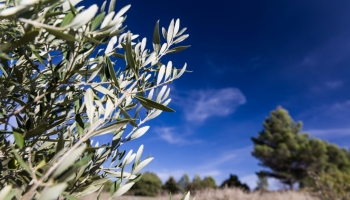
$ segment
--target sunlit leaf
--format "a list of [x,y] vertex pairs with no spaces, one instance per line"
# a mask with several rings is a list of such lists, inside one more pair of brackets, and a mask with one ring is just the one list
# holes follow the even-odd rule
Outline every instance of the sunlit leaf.
[[136,139],[140,137],[146,133],[148,131],[149,127],[150,126],[146,126],[141,128],[140,128],[135,131],[131,136],[131,140]]
[[88,116],[90,123],[91,125],[92,123],[93,117],[95,109],[94,105],[93,104],[94,98],[94,94],[91,88],[90,88],[86,91],[85,96],[85,103],[87,112],[86,113]]
[[59,165],[53,174],[54,178],[55,177],[59,175],[64,171],[69,168],[84,151],[86,147],[85,145],[82,145],[75,150],[69,155],[65,158],[63,162]]
[[65,189],[68,185],[67,183],[58,183],[44,190],[40,196],[39,200],[40,200],[57,199]]
[[173,62],[169,61],[166,68],[166,72],[165,76],[164,81],[168,81],[166,80],[170,77],[172,69],[172,63]]
[[95,4],[94,4],[87,9],[83,11],[76,16],[75,17],[71,22],[71,23],[64,27],[69,28],[77,28],[82,26],[91,21],[97,12],[98,10],[98,6]]
[[118,18],[125,14],[129,9],[131,6],[132,5],[127,5],[125,6],[121,9],[120,10],[116,15],[115,18]]
[[129,182],[131,183],[128,183],[120,187],[113,195],[110,199],[119,197],[120,196],[127,192],[134,184],[134,182]]
[[169,26],[167,33],[167,43],[170,44],[173,38],[174,32],[174,20],[173,18]]
[[144,160],[137,165],[133,171],[134,174],[136,174],[141,170],[153,160],[153,158],[148,158]]
[[162,65],[158,73],[157,81],[157,85],[160,85],[158,84],[162,81],[165,71],[165,67],[166,66]]

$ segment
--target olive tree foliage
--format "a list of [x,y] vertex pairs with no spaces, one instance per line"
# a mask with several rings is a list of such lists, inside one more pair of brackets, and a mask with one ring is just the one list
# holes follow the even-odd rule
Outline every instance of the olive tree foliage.
[[[136,40],[138,36],[129,31],[125,32],[124,15],[131,5],[123,7],[119,12],[115,12],[115,0],[108,4],[104,2],[100,10],[96,4],[88,7],[77,6],[80,0],[0,0],[0,125],[1,129],[0,140],[0,199],[10,199],[14,198],[23,200],[36,199],[75,199],[93,192],[101,191],[108,180],[115,180],[110,189],[111,199],[120,196],[130,189],[141,177],[140,170],[154,158],[149,157],[142,160],[143,144],[135,153],[132,149],[128,152],[120,151],[120,146],[126,142],[139,138],[150,128],[143,124],[156,117],[164,111],[171,112],[175,111],[168,107],[170,89],[167,85],[180,77],[186,71],[186,64],[180,68],[173,66],[171,61],[164,64],[161,60],[165,54],[181,51],[189,46],[174,46],[188,37],[184,32],[186,28],[180,29],[180,20],[171,21],[168,29],[163,28],[160,35],[158,21],[155,26],[152,42],[153,49],[147,49],[147,39]],[[112,133],[113,139],[107,144],[93,143],[92,137]],[[126,165],[132,165],[130,172],[125,170]],[[111,163],[109,167],[103,167],[106,162]],[[105,49],[101,49],[101,44],[106,44]],[[183,198],[189,199],[189,192]]]

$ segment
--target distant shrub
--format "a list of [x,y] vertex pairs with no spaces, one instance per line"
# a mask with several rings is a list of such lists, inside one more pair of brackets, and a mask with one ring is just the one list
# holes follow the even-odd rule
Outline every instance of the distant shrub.
[[187,190],[191,191],[196,193],[196,191],[201,191],[207,189],[216,189],[217,187],[217,186],[214,179],[211,176],[207,177],[206,177],[202,180],[199,175],[196,175],[193,179],[191,183],[187,186]]
[[220,188],[226,188],[224,187],[233,188],[239,188],[246,192],[249,192],[250,190],[249,186],[246,184],[241,183],[236,175],[232,175],[232,173],[229,178],[224,181],[221,185]]
[[152,197],[156,196],[161,193],[162,187],[162,183],[158,176],[156,174],[149,172],[145,172],[140,180],[134,184],[127,194],[131,195],[140,196],[152,196]]
[[165,184],[163,186],[163,190],[167,193],[171,192],[173,194],[179,193],[181,190],[178,184],[172,176],[165,182]]
[[219,187],[217,186],[215,181],[213,177],[209,176],[210,177],[205,177],[202,182],[202,188],[207,189],[215,189]]

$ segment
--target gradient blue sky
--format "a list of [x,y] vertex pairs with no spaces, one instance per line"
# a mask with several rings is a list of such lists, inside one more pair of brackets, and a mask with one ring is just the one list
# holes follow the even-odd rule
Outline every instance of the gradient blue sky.
[[[151,38],[156,21],[160,19],[160,25],[167,28],[172,18],[180,18],[182,28],[187,26],[190,37],[181,44],[193,45],[188,50],[167,56],[162,60],[165,64],[170,59],[179,68],[186,62],[193,73],[188,73],[171,85],[172,91],[170,96],[173,100],[169,106],[175,109],[177,113],[165,113],[149,123],[151,129],[143,137],[123,145],[123,149],[137,149],[141,143],[145,145],[145,154],[151,154],[155,159],[143,170],[155,172],[164,181],[171,175],[177,179],[186,172],[192,178],[196,173],[202,177],[210,175],[216,179],[218,185],[231,174],[237,174],[242,181],[248,183],[251,188],[255,187],[256,179],[255,172],[261,169],[257,160],[251,156],[253,145],[250,138],[262,130],[262,123],[272,110],[281,105],[288,110],[295,121],[301,120],[304,124],[303,131],[347,148],[350,135],[350,81],[350,1],[346,0],[329,1],[323,0],[296,0],[292,1],[260,0],[249,0],[243,1],[227,0],[211,2],[194,0],[190,1],[180,0],[175,1],[161,0],[144,1],[134,0],[117,1],[117,10],[128,4],[132,5],[126,21],[129,30],[141,37]],[[84,1],[84,4],[91,5],[95,1]]]

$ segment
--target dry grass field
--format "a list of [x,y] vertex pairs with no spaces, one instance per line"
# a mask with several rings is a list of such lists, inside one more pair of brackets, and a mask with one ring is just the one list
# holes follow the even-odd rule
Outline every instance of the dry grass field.
[[[245,193],[238,189],[232,189],[226,188],[228,189],[216,190],[207,190],[200,192],[195,193],[197,194],[191,194],[191,200],[192,200],[194,196],[197,200],[319,200],[318,198],[310,196],[309,194],[295,191],[277,192],[261,193],[257,192],[251,193]],[[170,199],[167,196],[151,197],[124,196],[116,199],[123,200],[166,200]],[[83,200],[96,200],[96,194],[91,194],[81,199]],[[102,194],[100,200],[105,200],[109,198],[108,194]],[[180,200],[182,195],[174,195],[172,199],[175,200]]]

